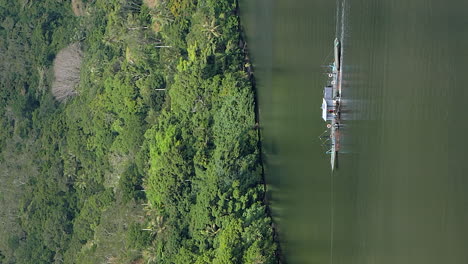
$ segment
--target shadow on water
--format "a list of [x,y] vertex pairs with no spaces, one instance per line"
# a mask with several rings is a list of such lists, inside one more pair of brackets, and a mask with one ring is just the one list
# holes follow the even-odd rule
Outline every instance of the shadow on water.
[[[278,226],[283,247],[289,263],[397,264],[468,263],[468,205],[468,182],[466,174],[468,164],[465,160],[467,141],[463,134],[468,128],[464,103],[468,99],[466,66],[468,39],[466,32],[468,2],[463,0],[396,0],[390,1],[348,0],[343,12],[337,11],[334,1],[240,0],[241,15],[254,65],[268,194],[273,216]],[[325,76],[322,66],[337,32],[342,32],[344,62],[343,67],[343,153],[339,155],[339,168],[330,179],[330,159],[323,152],[317,137],[325,128],[320,116],[320,107]],[[337,17],[344,17],[345,23],[336,23]]]
[[[325,78],[324,71],[320,64],[332,49],[335,7],[330,1],[301,1],[300,5],[285,1],[244,1],[240,1],[242,23],[246,29],[246,37],[254,64],[262,139],[262,150],[267,184],[267,195],[275,222],[278,227],[281,243],[289,263],[327,263],[329,259],[330,239],[329,188],[322,188],[329,185],[330,161],[322,152],[319,141],[315,140],[325,127],[320,118],[320,106],[314,104],[321,102],[322,85]],[[322,14],[312,15],[309,10],[328,10]],[[311,248],[318,249],[312,252]]]

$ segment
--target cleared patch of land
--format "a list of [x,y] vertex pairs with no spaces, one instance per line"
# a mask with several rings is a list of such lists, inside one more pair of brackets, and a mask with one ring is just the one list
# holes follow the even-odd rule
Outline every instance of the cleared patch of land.
[[76,16],[80,16],[84,15],[84,2],[83,4],[82,0],[72,0],[71,2],[73,11]]

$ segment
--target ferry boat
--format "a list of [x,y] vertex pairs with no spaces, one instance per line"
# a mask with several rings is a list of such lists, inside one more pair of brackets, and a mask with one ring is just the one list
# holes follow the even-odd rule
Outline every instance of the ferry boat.
[[328,84],[324,88],[322,104],[322,117],[325,122],[327,122],[327,129],[329,136],[330,143],[329,144],[329,149],[325,152],[330,155],[330,158],[332,172],[337,166],[337,156],[340,149],[340,135],[341,113],[341,44],[339,40],[335,38],[334,45],[334,61],[331,67],[331,71],[328,75],[330,79]]

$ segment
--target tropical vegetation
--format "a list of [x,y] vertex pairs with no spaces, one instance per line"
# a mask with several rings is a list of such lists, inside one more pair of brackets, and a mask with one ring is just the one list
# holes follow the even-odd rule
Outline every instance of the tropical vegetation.
[[277,263],[277,247],[266,205],[252,82],[246,66],[244,46],[241,37],[237,0],[86,0],[60,1],[0,0],[0,202],[0,263]]

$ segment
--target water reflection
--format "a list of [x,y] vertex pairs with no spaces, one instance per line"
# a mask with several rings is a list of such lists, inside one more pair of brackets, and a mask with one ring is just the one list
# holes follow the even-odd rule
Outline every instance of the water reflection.
[[[342,1],[314,1],[259,0],[255,1],[241,1],[242,15],[255,67],[265,163],[269,199],[289,263],[393,263],[468,263],[468,225],[467,189],[468,185],[466,154],[466,110],[463,103],[468,97],[465,87],[468,77],[465,73],[468,41],[466,32],[468,2],[460,0],[442,1],[431,0],[395,1],[348,0],[343,8]],[[321,66],[332,48],[331,44],[336,34],[342,34],[344,47],[343,106],[343,150],[339,157],[339,168],[334,174],[330,174],[329,157],[324,154],[318,137],[325,128],[320,116],[320,107],[323,85],[328,80]],[[340,18],[344,23],[335,23]],[[335,8],[341,5],[342,11]]]

